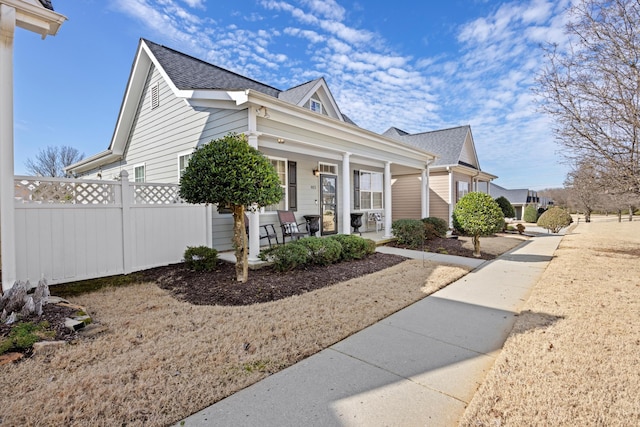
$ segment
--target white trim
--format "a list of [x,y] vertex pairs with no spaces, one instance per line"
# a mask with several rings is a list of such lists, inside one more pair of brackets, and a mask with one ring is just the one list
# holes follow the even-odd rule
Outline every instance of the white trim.
[[[142,163],[135,164],[134,163],[132,172],[133,182],[139,183],[142,182],[142,183],[146,182],[147,173],[146,172],[146,163]],[[141,166],[143,169],[143,180],[138,182],[136,174],[136,169],[140,168]]]
[[[181,177],[181,167],[180,163],[181,157],[188,156],[192,156],[194,152],[194,150],[189,150],[191,151],[186,151],[178,153],[177,154],[177,163],[178,177],[178,181]],[[185,165],[185,170],[186,168],[189,165]]]
[[[289,210],[288,178],[289,180],[288,173],[288,159],[280,157],[272,156],[265,156],[270,160],[280,161],[284,162],[284,183],[281,183],[281,186],[284,190],[284,210]],[[260,213],[275,213],[275,211],[270,211],[263,208]]]
[[[323,106],[322,102],[313,98],[310,98],[309,101],[309,109],[314,112],[321,114],[323,114]],[[314,105],[317,105],[319,109],[319,110],[314,109]]]
[[[338,164],[329,163],[320,161],[318,163],[318,169],[321,173],[334,175],[339,176],[339,171]],[[331,171],[323,170],[322,166],[327,166],[333,168],[333,171]]]

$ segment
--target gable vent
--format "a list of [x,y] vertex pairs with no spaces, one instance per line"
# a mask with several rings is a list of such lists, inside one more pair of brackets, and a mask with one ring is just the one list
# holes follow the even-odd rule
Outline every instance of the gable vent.
[[151,88],[151,109],[156,109],[159,105],[159,83],[155,83]]

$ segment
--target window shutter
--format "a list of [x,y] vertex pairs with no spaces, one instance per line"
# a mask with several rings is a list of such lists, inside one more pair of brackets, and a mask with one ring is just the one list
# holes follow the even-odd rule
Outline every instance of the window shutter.
[[353,193],[354,201],[354,210],[359,210],[360,208],[360,174],[359,170],[354,170],[353,175],[353,181],[354,189]]
[[288,188],[289,204],[288,208],[292,211],[297,211],[297,163],[292,161],[288,161]]

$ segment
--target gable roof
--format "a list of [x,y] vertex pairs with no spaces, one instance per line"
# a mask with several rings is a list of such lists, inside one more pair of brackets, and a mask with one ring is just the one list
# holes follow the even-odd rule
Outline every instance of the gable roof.
[[251,89],[277,98],[280,90],[230,71],[145,39],[142,39],[149,48],[175,86],[181,90],[207,89],[214,90],[240,90]]
[[299,106],[303,106],[313,94],[321,92],[325,94],[331,107],[332,116],[346,122],[354,124],[351,120],[341,113],[323,77],[299,85],[286,90],[281,90],[207,62],[145,39],[141,39],[148,47],[169,78],[178,90],[244,90],[251,89]]
[[[393,127],[384,132],[383,135],[405,142],[423,149],[427,151],[435,153],[439,156],[432,166],[452,166],[460,164],[461,158],[467,137],[470,136],[472,145],[471,129],[468,125],[446,129],[414,134],[410,134],[397,128]],[[478,159],[474,147],[473,152],[475,159],[475,164],[464,163],[464,165],[480,170]]]
[[506,189],[500,186],[490,182],[490,194],[494,199],[502,196],[506,198],[511,204],[522,205],[526,204],[530,191],[527,189]]

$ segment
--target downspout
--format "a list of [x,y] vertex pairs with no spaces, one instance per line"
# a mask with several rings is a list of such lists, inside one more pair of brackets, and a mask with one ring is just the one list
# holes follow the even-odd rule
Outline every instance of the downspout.
[[453,229],[453,218],[452,218],[454,206],[454,200],[453,171],[451,167],[447,165],[446,169],[449,174],[449,216],[448,214],[449,220],[449,227]]

